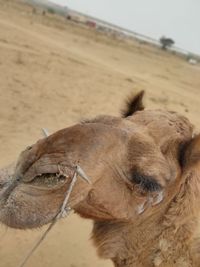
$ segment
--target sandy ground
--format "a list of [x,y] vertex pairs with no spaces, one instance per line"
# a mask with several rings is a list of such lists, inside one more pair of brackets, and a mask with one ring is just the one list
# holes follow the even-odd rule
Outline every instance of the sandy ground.
[[[199,121],[200,101],[199,97],[200,83],[200,65],[192,66],[182,59],[147,45],[131,42],[123,42],[108,38],[93,31],[78,27],[55,16],[49,16],[43,17],[38,14],[32,14],[32,9],[23,5],[19,5],[13,1],[0,0],[0,139],[0,167],[16,159],[20,151],[41,137],[41,127],[46,127],[52,132],[76,122],[81,119],[105,113],[115,115],[119,114],[120,109],[126,96],[141,89],[146,89],[146,107],[151,108],[165,108],[177,111],[185,115],[199,128]],[[90,222],[73,215],[70,219],[61,221],[50,234],[38,251],[34,254],[27,266],[50,267],[89,267],[112,266],[111,262],[99,260],[89,238],[92,226]],[[25,232],[7,229],[1,225],[0,230],[0,267],[17,267],[24,256],[45,229]]]

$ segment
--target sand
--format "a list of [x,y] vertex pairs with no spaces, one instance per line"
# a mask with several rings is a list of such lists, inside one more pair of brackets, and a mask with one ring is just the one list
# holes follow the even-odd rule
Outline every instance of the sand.
[[[185,115],[199,128],[199,120],[200,102],[199,98],[200,82],[200,65],[190,65],[186,60],[148,45],[142,44],[136,41],[124,41],[116,40],[66,21],[54,15],[43,16],[39,14],[32,14],[32,8],[13,1],[0,0],[1,7],[0,12],[0,166],[3,166],[15,160],[22,149],[33,143],[41,137],[41,127],[47,127],[51,133],[75,123],[84,118],[90,118],[99,114],[105,114],[118,115],[127,95],[142,89],[146,90],[146,97],[145,101],[148,108],[163,108],[177,111]],[[72,215],[69,219],[60,221],[39,249],[33,256],[27,266],[47,267],[89,267],[112,266],[111,261],[103,261],[98,258],[90,240],[91,222]],[[19,231],[7,229],[1,225],[0,230],[0,267],[16,267],[46,227],[32,231]]]

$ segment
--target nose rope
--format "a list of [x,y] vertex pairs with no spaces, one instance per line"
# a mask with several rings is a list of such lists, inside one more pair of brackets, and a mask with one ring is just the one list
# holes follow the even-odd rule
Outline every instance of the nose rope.
[[50,135],[48,130],[45,128],[41,128],[42,132],[44,136],[44,137],[48,137]]
[[90,180],[84,172],[80,166],[76,165],[74,169],[74,173],[69,187],[67,191],[63,202],[59,212],[58,213],[54,218],[51,223],[47,229],[39,239],[30,251],[26,256],[22,262],[19,266],[20,267],[24,267],[29,259],[39,246],[46,237],[47,235],[59,219],[66,217],[70,214],[72,210],[68,204],[69,198],[75,185],[77,181],[77,177],[79,176],[85,181],[89,183],[91,183]]

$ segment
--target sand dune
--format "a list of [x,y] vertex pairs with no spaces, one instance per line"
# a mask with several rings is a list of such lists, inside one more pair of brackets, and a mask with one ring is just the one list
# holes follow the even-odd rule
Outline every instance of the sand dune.
[[[151,108],[165,108],[177,111],[185,115],[199,128],[199,121],[200,102],[199,98],[200,82],[200,65],[190,66],[185,60],[147,45],[136,42],[122,42],[107,37],[88,29],[74,25],[56,16],[42,16],[38,14],[32,14],[32,8],[13,1],[0,0],[1,7],[0,14],[0,163],[1,167],[16,159],[20,151],[41,137],[41,127],[46,127],[52,132],[76,122],[81,119],[107,113],[117,115],[123,105],[123,100],[131,93],[142,89],[146,89],[146,107]],[[112,266],[111,262],[99,260],[89,239],[92,226],[91,222],[79,218],[74,215],[72,217],[59,223],[31,259],[28,265],[30,267],[36,266],[40,267],[67,266],[73,267]],[[0,249],[1,267],[16,267],[44,229],[23,232],[7,229],[2,226],[0,230]]]

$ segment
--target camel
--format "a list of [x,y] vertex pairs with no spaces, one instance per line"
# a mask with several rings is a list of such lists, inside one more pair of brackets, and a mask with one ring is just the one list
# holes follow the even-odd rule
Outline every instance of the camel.
[[21,229],[35,228],[51,222],[58,212],[64,198],[64,194],[72,178],[73,167],[78,163],[91,180],[90,184],[78,179],[69,200],[69,206],[82,217],[90,219],[94,221],[92,237],[99,256],[106,259],[111,259],[115,267],[200,267],[200,229],[199,225],[200,201],[200,135],[194,133],[194,128],[187,118],[175,112],[159,110],[151,110],[145,109],[142,102],[144,92],[140,92],[130,99],[120,117],[108,116],[99,116],[93,119],[82,121],[74,126],[63,129],[45,138],[26,148],[20,155],[17,163],[0,171],[0,221],[10,227]]

